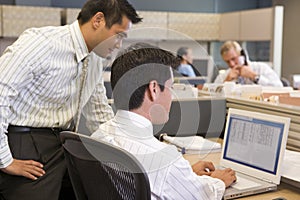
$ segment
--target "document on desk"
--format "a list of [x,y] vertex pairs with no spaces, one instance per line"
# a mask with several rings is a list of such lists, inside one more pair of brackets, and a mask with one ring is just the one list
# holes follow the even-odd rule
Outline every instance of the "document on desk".
[[182,153],[191,154],[197,154],[215,152],[221,152],[221,144],[217,142],[215,142],[211,140],[206,139],[200,136],[191,136],[179,137],[175,137],[164,135],[163,138],[163,140],[178,147],[180,149]]
[[300,183],[300,175],[299,171],[300,167],[300,152],[293,151],[289,150],[285,150],[285,155],[283,164],[282,175],[284,177]]

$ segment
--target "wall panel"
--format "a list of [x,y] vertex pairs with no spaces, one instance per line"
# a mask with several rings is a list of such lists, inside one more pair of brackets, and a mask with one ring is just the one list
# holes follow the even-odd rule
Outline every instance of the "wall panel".
[[2,37],[18,37],[22,32],[28,28],[34,27],[51,26],[59,26],[61,22],[61,18],[60,15],[61,9],[57,8],[41,7],[19,6],[2,6]]

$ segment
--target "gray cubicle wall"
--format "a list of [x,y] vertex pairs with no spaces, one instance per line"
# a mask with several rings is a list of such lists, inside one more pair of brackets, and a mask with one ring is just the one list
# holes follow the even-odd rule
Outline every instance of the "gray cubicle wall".
[[[137,10],[152,11],[161,11],[184,12],[196,12],[217,13],[234,11],[238,10],[257,9],[255,8],[272,7],[272,0],[261,0],[257,1],[251,0],[188,0],[184,1],[180,0],[128,0]],[[51,0],[52,6],[56,7],[60,7],[79,8],[83,5],[86,0]],[[31,1],[40,1],[38,0],[18,0],[21,1],[26,1],[24,2]]]
[[[206,137],[222,137],[224,129],[226,118],[226,102],[225,98],[198,98],[200,99],[193,98],[195,99],[173,100],[172,103],[171,108],[169,116],[169,120],[166,124],[162,125],[154,125],[154,135],[158,137],[162,133],[166,133],[171,136],[185,136],[198,135]],[[84,117],[81,117],[79,128],[79,132],[87,135],[91,134],[86,127],[85,124],[86,121]],[[113,109],[115,110],[112,104]]]
[[162,133],[166,133],[172,136],[187,136],[198,135],[209,138],[210,137],[222,137],[225,123],[226,119],[226,102],[225,98],[198,98],[200,99],[195,99],[173,100],[169,116],[169,120],[166,124],[162,125],[154,125],[154,133],[157,137]]
[[7,5],[14,5],[15,3],[15,1],[13,0],[0,0],[0,4]]
[[[257,1],[249,0],[189,0],[185,1],[179,0],[128,0],[137,10],[158,11],[186,12],[220,13],[241,10],[253,9],[257,8],[270,7],[272,6],[272,0],[261,0]],[[49,6],[67,8],[81,8],[86,1],[87,0],[24,0],[0,0],[0,4],[22,5],[33,6]]]
[[14,0],[15,5],[30,6],[45,6],[49,7],[53,5],[52,4],[51,0]]

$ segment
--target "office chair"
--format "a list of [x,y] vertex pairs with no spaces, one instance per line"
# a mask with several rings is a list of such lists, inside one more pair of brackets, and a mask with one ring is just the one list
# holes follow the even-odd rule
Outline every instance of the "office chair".
[[288,79],[287,79],[283,77],[280,78],[280,79],[284,87],[289,87],[291,85]]
[[139,161],[132,155],[126,151],[111,145],[107,143],[96,140],[85,135],[68,131],[62,131],[60,135],[64,151],[70,178],[77,199],[80,200],[108,199],[115,200],[130,200],[151,199],[150,187],[148,177]]

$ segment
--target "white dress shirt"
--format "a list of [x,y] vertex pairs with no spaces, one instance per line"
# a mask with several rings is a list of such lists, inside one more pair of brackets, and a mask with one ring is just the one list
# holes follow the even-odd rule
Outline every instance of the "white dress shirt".
[[[264,63],[260,62],[249,62],[249,65],[252,70],[257,74],[259,75],[259,80],[257,84],[264,86],[268,86],[283,87],[283,85],[279,77],[276,73],[271,67]],[[215,80],[214,83],[223,83],[229,73],[231,69],[227,69],[225,73],[221,74],[218,75]],[[252,80],[245,78],[244,77],[243,84],[254,84],[254,82]]]
[[0,60],[0,168],[6,167],[12,162],[12,158],[8,144],[6,135],[8,124],[23,126],[40,127],[67,127],[77,112],[80,78],[82,67],[82,60],[88,56],[89,61],[86,81],[83,90],[82,97],[84,110],[82,112],[87,119],[89,131],[94,131],[98,128],[100,123],[107,121],[113,117],[112,108],[108,105],[104,86],[102,76],[103,67],[102,63],[103,59],[93,53],[89,53],[77,20],[73,24],[64,26],[54,27],[31,28],[25,31],[16,42],[7,48]]
[[133,154],[141,163],[147,172],[149,179],[152,199],[194,200],[192,199],[198,200],[202,199],[206,200],[221,199],[225,189],[225,184],[221,180],[207,176],[199,176],[194,173],[188,161],[183,158],[181,154],[177,150],[175,146],[166,144],[157,140],[153,135],[153,128],[151,122],[142,116],[128,111],[118,110],[115,117],[111,120],[101,125],[100,127],[91,137],[105,141],[124,149]]

